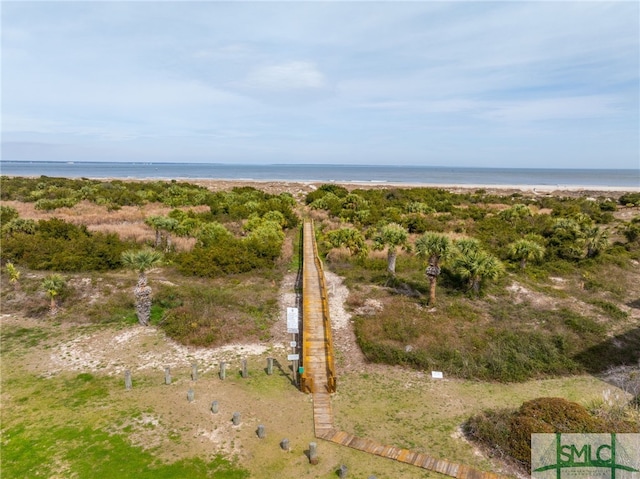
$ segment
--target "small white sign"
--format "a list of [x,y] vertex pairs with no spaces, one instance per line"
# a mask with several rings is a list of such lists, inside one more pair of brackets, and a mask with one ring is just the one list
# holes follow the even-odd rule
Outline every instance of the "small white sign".
[[433,379],[443,379],[443,372],[439,371],[432,371],[432,373],[431,374]]
[[291,341],[290,343],[290,347],[295,347],[297,346],[297,342],[295,341]]
[[287,310],[287,332],[290,333],[294,333],[294,334],[299,332],[298,325],[299,324],[298,317],[298,308],[294,308],[288,307]]
[[287,357],[288,360],[291,361],[295,361],[299,360],[299,354],[289,354]]

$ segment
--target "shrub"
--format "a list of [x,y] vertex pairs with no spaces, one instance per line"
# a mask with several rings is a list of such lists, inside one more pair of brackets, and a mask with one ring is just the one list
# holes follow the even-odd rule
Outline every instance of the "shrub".
[[257,256],[255,251],[251,250],[250,245],[231,237],[221,237],[216,243],[206,247],[196,246],[192,251],[177,254],[175,260],[179,270],[184,274],[205,277],[217,277],[227,274],[235,274],[250,271],[257,268],[266,267],[273,264],[266,258]]
[[342,186],[335,184],[323,184],[316,190],[308,194],[304,201],[308,205],[330,193],[340,198],[346,197],[349,193],[347,189]]
[[633,221],[623,226],[622,232],[625,237],[629,243],[633,243],[640,238],[640,222],[633,222]]
[[2,258],[35,269],[61,271],[102,271],[120,268],[120,256],[123,251],[132,247],[131,243],[121,241],[116,234],[92,233],[83,226],[78,226],[54,218],[50,220],[40,220],[33,234],[25,232],[8,233],[3,239]]
[[628,193],[621,195],[619,199],[619,204],[623,205],[627,205],[640,206],[640,193]]
[[613,422],[592,416],[587,409],[577,403],[568,401],[562,398],[538,398],[524,403],[519,409],[514,411],[504,410],[486,411],[472,417],[464,423],[463,428],[468,437],[487,446],[500,455],[505,454],[515,460],[529,471],[531,464],[531,433],[589,433],[612,432],[635,432],[640,431],[640,424],[617,420]]
[[0,226],[4,225],[12,220],[17,219],[19,215],[17,209],[3,205],[0,205]]
[[36,202],[37,209],[50,210],[67,206],[72,206],[82,199],[101,205],[105,205],[110,209],[117,209],[123,206],[136,206],[155,201],[161,201],[170,206],[200,205],[207,203],[210,194],[206,188],[186,183],[160,181],[150,182],[126,182],[119,180],[103,181],[84,179],[54,178],[43,176],[38,178],[2,177],[2,186],[1,199],[6,200],[14,200],[30,202]]
[[65,198],[49,199],[43,198],[36,201],[35,204],[35,208],[39,210],[49,211],[64,207],[72,207],[79,202],[79,198],[63,197]]

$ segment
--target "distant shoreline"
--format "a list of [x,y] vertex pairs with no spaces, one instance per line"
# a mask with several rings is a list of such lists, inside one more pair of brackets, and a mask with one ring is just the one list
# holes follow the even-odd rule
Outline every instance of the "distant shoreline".
[[[479,190],[483,190],[490,194],[506,195],[516,193],[534,196],[584,196],[588,197],[607,196],[613,196],[618,197],[625,193],[640,192],[640,187],[595,186],[591,185],[523,185],[467,184],[402,183],[377,182],[331,181],[327,182],[317,181],[285,180],[226,179],[196,178],[175,179],[177,180],[199,185],[214,191],[224,190],[236,187],[250,186],[273,193],[290,192],[310,192],[325,184],[333,184],[345,187],[349,190],[360,189],[383,189],[396,188],[400,189],[421,188],[441,189],[456,193],[472,193]],[[168,181],[172,179],[146,178],[94,178],[98,180],[145,181]]]
[[471,189],[530,190],[538,192],[580,190],[615,192],[640,190],[640,169],[617,170],[613,169],[590,170],[586,169],[512,168],[457,167],[354,165],[266,165],[171,163],[139,164],[116,162],[90,163],[20,163],[1,161],[0,172],[4,175],[30,177],[46,176],[50,177],[137,180],[175,180],[188,182],[209,181],[233,181],[260,184],[272,183],[321,184],[332,183],[361,188],[399,187],[460,188]]
[[[310,192],[325,184],[333,184],[342,186],[350,190],[356,189],[419,188],[435,188],[460,193],[472,193],[478,190],[501,195],[517,193],[526,194],[534,196],[614,196],[618,197],[625,193],[631,193],[640,192],[640,187],[593,185],[574,185],[508,184],[448,184],[417,182],[413,183],[402,182],[352,181],[281,180],[254,179],[198,178],[142,177],[138,178],[111,176],[113,177],[92,177],[88,176],[83,178],[99,181],[111,181],[115,180],[133,182],[168,181],[173,180],[195,184],[216,191],[245,186],[252,186],[259,189],[265,189],[269,192],[279,193],[288,191],[293,192]],[[40,175],[2,175],[8,177],[38,178]]]

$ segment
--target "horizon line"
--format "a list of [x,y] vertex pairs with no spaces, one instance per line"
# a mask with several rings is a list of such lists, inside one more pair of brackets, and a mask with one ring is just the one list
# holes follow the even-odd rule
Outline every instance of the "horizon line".
[[267,167],[271,166],[300,167],[356,167],[369,168],[373,167],[388,168],[427,168],[448,169],[523,170],[556,170],[625,171],[636,171],[640,172],[640,166],[637,168],[621,168],[571,167],[567,166],[559,167],[529,167],[511,166],[507,167],[499,166],[483,166],[431,165],[409,164],[367,164],[355,163],[351,164],[333,163],[245,163],[223,162],[189,161],[185,162],[175,161],[151,161],[129,160],[17,160],[0,160],[0,164],[5,163],[49,163],[72,164],[143,164],[154,165],[171,164],[178,165],[182,164],[199,165],[197,164],[216,166],[236,166]]

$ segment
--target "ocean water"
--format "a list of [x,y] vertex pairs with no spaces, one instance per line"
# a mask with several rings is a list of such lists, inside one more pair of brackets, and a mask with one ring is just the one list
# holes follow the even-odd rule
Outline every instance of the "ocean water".
[[140,179],[152,178],[163,179],[213,179],[275,181],[382,183],[403,184],[468,185],[518,185],[573,186],[640,187],[640,170],[576,169],[475,168],[438,167],[426,166],[371,166],[349,165],[246,165],[183,163],[69,162],[23,161],[1,161],[0,174],[11,176],[42,176],[80,178],[117,178]]

